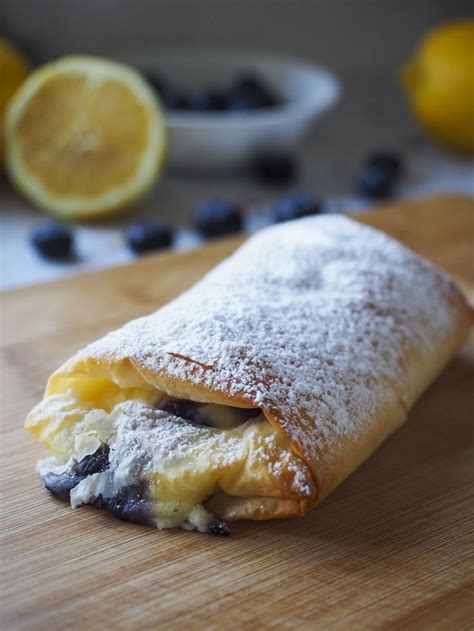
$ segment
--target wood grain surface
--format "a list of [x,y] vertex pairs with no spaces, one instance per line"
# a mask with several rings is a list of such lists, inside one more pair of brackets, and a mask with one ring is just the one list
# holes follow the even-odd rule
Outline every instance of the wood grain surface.
[[[256,523],[244,522],[233,525],[233,536],[227,539],[179,531],[162,531],[122,522],[89,506],[75,511],[49,496],[35,476],[35,461],[45,453],[21,428],[26,413],[41,396],[48,374],[79,347],[133,317],[150,312],[187,287],[237,246],[241,239],[229,239],[190,253],[154,255],[127,266],[15,291],[2,295],[2,440],[3,586],[2,629],[317,629],[466,629],[474,627],[473,534],[473,417],[474,347],[467,344],[409,414],[409,421],[315,511],[301,519]],[[474,286],[474,202],[466,197],[443,197],[392,205],[358,218],[389,232],[454,275],[471,296]]]

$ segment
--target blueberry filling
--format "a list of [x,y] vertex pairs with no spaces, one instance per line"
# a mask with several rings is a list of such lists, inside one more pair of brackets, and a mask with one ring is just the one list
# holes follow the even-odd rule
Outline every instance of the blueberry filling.
[[165,398],[159,402],[158,408],[180,418],[202,425],[209,427],[219,427],[228,429],[241,424],[259,415],[261,411],[254,409],[235,408],[228,406],[200,403],[188,400],[169,398]]
[[86,456],[79,462],[74,465],[74,471],[79,475],[85,477],[89,475],[107,470],[109,467],[109,449],[108,445],[101,445],[97,451],[92,454]]
[[[42,475],[43,484],[56,498],[63,500],[70,500],[70,491],[90,475],[106,471],[109,467],[109,446],[102,445],[93,454],[87,455],[80,461],[75,463],[69,470],[61,474],[49,472]],[[94,498],[90,503],[98,507],[103,508],[111,512],[117,517],[127,521],[146,524],[152,523],[151,503],[146,499],[146,491],[145,482],[138,485],[124,487],[113,497],[105,497],[101,494]]]
[[[148,493],[147,483],[142,480],[139,484],[124,486],[113,497],[106,497],[101,493],[94,497],[90,497],[85,503],[107,510],[121,520],[148,525],[154,525],[154,516],[152,503],[147,499]],[[75,463],[66,471],[59,474],[51,472],[44,472],[41,477],[44,487],[60,500],[68,501],[72,490],[90,475],[103,472],[109,470],[109,446],[102,445],[93,454],[87,455],[80,461]],[[194,414],[198,406],[192,402],[169,399],[164,403],[174,411],[187,411],[188,416]],[[207,531],[210,534],[220,536],[230,536],[230,530],[224,522],[216,519],[209,524]]]
[[175,416],[194,422],[198,422],[199,414],[199,409],[203,404],[196,403],[192,401],[172,398],[167,398],[159,402],[158,408]]
[[109,511],[118,518],[125,521],[144,524],[153,524],[151,502],[146,499],[147,491],[145,483],[140,484],[132,486],[124,487],[118,492],[116,496],[104,498],[102,495],[97,496],[91,503],[99,508],[103,508]]
[[101,445],[97,451],[92,454],[85,456],[81,461],[74,464],[71,469],[61,474],[57,474],[50,472],[42,475],[42,481],[46,489],[59,499],[66,500],[70,500],[70,491],[89,475],[107,470],[109,467],[109,447],[106,445]]
[[80,483],[87,476],[72,474],[68,472],[61,474],[55,474],[50,472],[41,476],[44,487],[60,500],[69,500],[70,496],[70,491]]

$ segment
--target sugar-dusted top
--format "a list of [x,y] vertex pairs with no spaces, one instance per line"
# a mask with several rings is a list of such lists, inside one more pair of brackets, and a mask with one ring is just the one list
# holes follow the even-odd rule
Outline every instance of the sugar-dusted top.
[[313,465],[323,451],[330,455],[342,441],[356,442],[372,426],[381,409],[401,401],[406,408],[416,395],[412,371],[435,358],[438,346],[451,334],[457,296],[452,282],[425,261],[386,235],[341,216],[321,216],[277,225],[256,234],[188,291],[151,315],[132,321],[86,348],[73,360],[118,361],[128,358],[136,365],[154,373],[165,370],[168,376],[236,397],[261,408],[289,434],[298,449]]

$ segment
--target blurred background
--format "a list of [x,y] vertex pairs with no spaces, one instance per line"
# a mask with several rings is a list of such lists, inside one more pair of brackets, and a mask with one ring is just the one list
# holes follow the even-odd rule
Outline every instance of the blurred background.
[[[97,222],[80,221],[73,224],[75,255],[65,260],[51,260],[31,244],[32,232],[45,215],[33,202],[16,192],[7,176],[2,174],[0,189],[1,243],[1,287],[8,288],[55,278],[85,270],[131,260],[136,254],[125,232],[133,225],[156,220],[164,222],[172,233],[173,248],[195,247],[213,232],[196,230],[195,208],[209,200],[220,199],[239,207],[244,215],[243,228],[252,230],[273,220],[272,206],[297,190],[316,200],[323,212],[352,212],[387,200],[448,191],[474,194],[474,174],[472,158],[440,144],[419,126],[399,79],[400,68],[413,56],[422,37],[436,25],[472,15],[472,3],[464,0],[211,0],[40,0],[2,0],[0,7],[0,34],[24,54],[31,68],[71,53],[89,54],[124,61],[148,70],[166,49],[200,49],[244,51],[272,58],[291,57],[322,66],[333,74],[341,88],[339,98],[306,129],[299,145],[285,151],[293,175],[272,176],[255,170],[251,158],[247,168],[208,169],[172,168],[167,164],[147,195],[125,213]],[[359,184],[369,156],[375,152],[394,155],[401,164],[397,181],[387,190],[374,193]],[[179,85],[180,78],[172,75],[169,79]],[[470,87],[474,92],[474,76]]]

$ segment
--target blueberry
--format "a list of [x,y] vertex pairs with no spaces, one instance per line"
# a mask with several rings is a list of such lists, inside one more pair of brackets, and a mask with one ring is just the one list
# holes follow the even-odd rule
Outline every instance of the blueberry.
[[210,89],[208,93],[210,104],[210,111],[223,111],[227,109],[229,105],[229,97],[224,91],[216,89]]
[[196,208],[194,212],[194,225],[197,231],[206,237],[214,237],[237,232],[241,230],[243,226],[243,222],[241,210],[237,204],[223,200],[210,200],[203,203]]
[[393,151],[378,151],[369,155],[366,160],[366,167],[376,167],[391,174],[395,178],[401,174],[402,168],[402,159],[400,155]]
[[206,91],[195,91],[190,93],[188,99],[188,107],[190,110],[205,111],[221,111],[226,109],[228,105],[228,97],[222,92],[215,90],[208,90]]
[[272,151],[274,152],[266,152],[259,155],[255,158],[253,165],[253,169],[257,177],[265,183],[274,184],[287,184],[293,182],[297,174],[297,164],[295,158],[291,155],[287,153]]
[[31,242],[37,252],[45,258],[55,260],[63,260],[72,257],[73,237],[71,230],[62,224],[54,221],[45,221],[34,228],[31,237]]
[[299,192],[292,194],[277,201],[273,209],[275,220],[279,222],[287,221],[291,220],[319,214],[323,212],[321,202],[307,193]]
[[189,109],[189,101],[188,96],[184,93],[175,91],[168,87],[160,95],[162,104],[166,109],[175,110],[185,110]]
[[235,81],[235,90],[242,93],[247,92],[257,92],[261,91],[265,89],[259,76],[250,72],[246,72],[248,73],[243,73],[238,76]]
[[232,533],[226,523],[220,520],[216,519],[209,524],[207,532],[210,534],[214,535],[227,537]]
[[263,107],[262,102],[258,95],[250,93],[248,94],[239,94],[235,95],[230,99],[228,107],[228,112],[243,112],[257,110]]
[[358,190],[360,194],[368,198],[381,199],[387,198],[391,196],[393,192],[394,182],[394,178],[391,172],[374,165],[369,165],[364,170],[361,175],[357,184]]
[[211,110],[211,99],[209,93],[205,91],[194,91],[189,94],[188,101],[188,108],[191,110],[203,111],[207,111]]
[[172,233],[171,229],[168,225],[158,222],[148,222],[134,225],[126,231],[126,241],[131,250],[138,254],[168,247],[172,244]]
[[236,100],[246,98],[248,102],[253,104],[253,108],[258,108],[273,107],[279,104],[279,100],[270,88],[266,84],[263,79],[254,73],[250,72],[242,74],[236,78],[232,91]]

